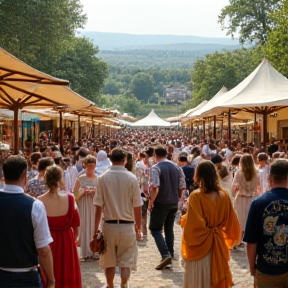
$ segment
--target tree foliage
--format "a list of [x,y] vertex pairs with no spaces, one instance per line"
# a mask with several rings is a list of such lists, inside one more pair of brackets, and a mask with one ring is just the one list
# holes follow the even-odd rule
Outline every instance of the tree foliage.
[[142,73],[137,73],[133,78],[130,84],[129,89],[129,90],[133,96],[134,95],[137,99],[146,103],[151,95],[153,94],[154,90],[154,88],[153,77],[148,74],[141,72]]
[[287,34],[288,20],[287,16],[288,14],[288,2],[285,2],[282,8],[274,12],[271,16],[275,24],[274,29],[269,32],[268,37],[268,41],[264,48],[265,54],[269,60],[277,70],[287,77],[288,77],[288,45],[287,47],[288,39],[288,32]]
[[105,78],[108,76],[108,71],[107,64],[96,56],[98,50],[87,38],[73,38],[66,47],[65,52],[62,53],[57,60],[53,68],[52,74],[60,78],[69,79],[71,84],[71,88],[81,95],[82,95],[91,100],[97,102],[97,98],[102,87],[103,87]]
[[233,88],[237,85],[253,71],[257,67],[260,62],[263,54],[259,48],[250,49],[243,49],[232,52],[215,53],[208,55],[203,59],[196,61],[192,75],[193,92],[192,95],[194,107],[195,106],[205,100],[210,100],[224,86],[229,89]]
[[226,6],[221,10],[221,14],[219,16],[219,21],[223,30],[227,30],[227,35],[231,35],[233,38],[236,33],[240,33],[239,41],[243,44],[248,41],[251,42],[258,42],[261,44],[267,43],[267,35],[274,25],[274,19],[270,16],[271,12],[279,8],[282,4],[284,0],[256,0],[252,1],[248,0],[229,0],[230,4]]
[[86,16],[83,12],[80,0],[16,0],[2,0],[0,7],[0,46],[28,64],[44,72],[60,78],[69,80],[71,84],[71,88],[83,96],[93,101],[97,100],[97,97],[107,75],[107,67],[106,63],[96,57],[98,50],[88,39],[75,37],[76,29],[83,27],[86,21]]
[[25,62],[42,71],[49,72],[49,69],[58,56],[63,50],[65,41],[69,40],[74,37],[75,29],[83,27],[87,17],[83,14],[82,7],[79,0],[23,0],[2,0],[0,8],[0,21],[1,25],[0,34],[0,45],[11,53]]

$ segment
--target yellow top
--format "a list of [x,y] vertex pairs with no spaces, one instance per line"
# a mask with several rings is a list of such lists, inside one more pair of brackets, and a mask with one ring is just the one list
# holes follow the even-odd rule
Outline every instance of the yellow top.
[[189,198],[189,203],[187,213],[180,219],[180,224],[183,228],[183,233],[181,246],[182,254],[185,260],[199,260],[206,256],[212,248],[212,288],[227,288],[233,285],[232,277],[228,263],[230,257],[228,249],[239,243],[242,235],[238,220],[229,196],[227,192],[219,190],[219,194],[213,199],[210,194],[206,194],[198,190],[192,193]]

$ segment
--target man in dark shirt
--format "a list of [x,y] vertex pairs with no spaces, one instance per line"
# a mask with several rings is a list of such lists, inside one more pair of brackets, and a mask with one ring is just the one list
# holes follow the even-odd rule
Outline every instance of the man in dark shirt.
[[251,275],[255,276],[255,287],[258,288],[288,287],[288,188],[288,182],[287,178],[288,172],[288,161],[280,159],[275,162],[271,165],[269,179],[271,190],[252,201],[248,217],[243,241],[247,242],[247,255],[249,262]]
[[186,185],[186,189],[189,190],[190,186],[194,183],[193,176],[194,178],[194,168],[190,166],[187,160],[188,154],[185,152],[181,152],[178,157],[178,164],[184,172]]
[[[151,169],[151,194],[148,208],[151,212],[149,229],[150,229],[162,258],[161,263],[154,269],[161,270],[172,264],[172,259],[174,256],[174,232],[173,230],[175,217],[178,207],[179,196],[181,197],[182,192],[186,187],[185,176],[181,168],[171,161],[167,160],[167,150],[163,147],[157,147],[155,150],[155,159],[157,163]],[[165,240],[162,234],[163,227],[164,228]]]
[[273,153],[277,152],[279,147],[278,148],[278,144],[275,142],[275,138],[272,138],[271,143],[268,147],[268,153],[270,157],[272,157]]

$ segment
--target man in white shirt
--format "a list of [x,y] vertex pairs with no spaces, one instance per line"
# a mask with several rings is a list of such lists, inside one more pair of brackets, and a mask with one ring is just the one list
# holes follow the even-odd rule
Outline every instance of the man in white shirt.
[[132,173],[126,170],[125,166],[126,162],[126,153],[122,150],[118,148],[114,148],[111,153],[112,167],[98,178],[98,183],[96,193],[93,202],[96,207],[95,218],[95,233],[97,232],[101,217],[102,209],[104,215],[103,234],[106,240],[107,248],[105,252],[100,255],[100,267],[105,270],[105,274],[107,282],[107,287],[114,288],[113,280],[115,275],[115,267],[120,267],[121,288],[126,288],[130,277],[130,270],[136,267],[138,252],[136,237],[136,232],[138,240],[140,238],[141,228],[141,223],[142,201],[138,182],[136,176]]
[[42,269],[48,280],[48,288],[55,288],[55,283],[53,271],[53,265],[52,254],[49,245],[53,240],[50,234],[45,207],[43,203],[36,199],[24,194],[24,188],[27,183],[27,163],[24,158],[17,156],[10,156],[3,165],[4,180],[5,182],[4,188],[0,190],[0,229],[1,233],[0,242],[0,288],[22,287],[37,288],[42,287],[40,276],[38,272],[38,264],[40,264]]

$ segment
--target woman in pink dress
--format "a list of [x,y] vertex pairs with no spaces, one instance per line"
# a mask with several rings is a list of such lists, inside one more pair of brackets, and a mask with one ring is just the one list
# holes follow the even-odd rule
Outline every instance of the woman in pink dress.
[[236,171],[232,184],[232,196],[235,197],[235,208],[238,218],[242,232],[243,233],[245,229],[246,222],[250,206],[251,203],[254,197],[259,195],[260,182],[257,170],[252,155],[248,154],[243,154],[240,159],[240,169]]
[[53,241],[50,245],[53,257],[55,281],[55,288],[82,288],[81,279],[81,274],[79,260],[75,242],[78,237],[78,228],[80,225],[79,215],[73,196],[69,194],[59,194],[59,186],[62,179],[63,170],[58,166],[51,166],[47,168],[45,175],[45,183],[50,190],[38,198],[43,202],[46,208],[49,227]]

